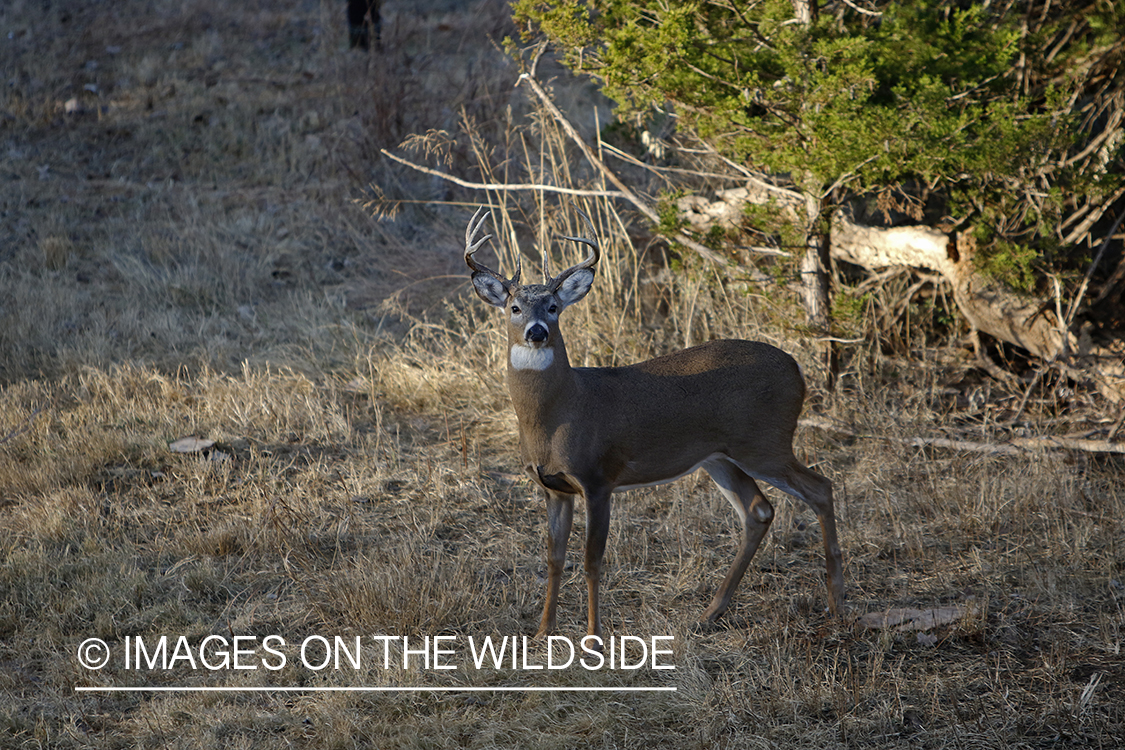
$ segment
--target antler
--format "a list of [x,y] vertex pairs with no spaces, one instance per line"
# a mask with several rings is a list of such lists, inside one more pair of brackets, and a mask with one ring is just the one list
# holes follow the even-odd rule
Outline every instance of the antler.
[[586,224],[590,237],[577,237],[565,236],[561,238],[590,246],[591,250],[590,255],[584,260],[563,271],[553,279],[549,280],[548,285],[555,289],[559,288],[568,277],[577,271],[584,269],[593,269],[600,259],[600,245],[596,238],[596,233],[589,217],[581,209],[576,209]]
[[[475,261],[472,256],[482,246],[492,238],[491,233],[477,240],[477,236],[482,229],[485,222],[488,217],[485,213],[485,206],[480,206],[466,227],[465,244],[465,260],[467,264],[474,273],[484,273],[503,280],[500,274]],[[516,274],[509,280],[505,280],[509,284],[518,284],[521,271],[521,267],[517,267]]]

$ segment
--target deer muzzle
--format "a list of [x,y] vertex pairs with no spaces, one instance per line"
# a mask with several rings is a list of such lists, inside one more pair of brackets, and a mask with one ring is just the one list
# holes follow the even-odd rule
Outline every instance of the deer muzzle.
[[546,326],[539,322],[535,322],[526,329],[525,334],[525,339],[528,344],[534,346],[541,345],[548,340],[549,331]]

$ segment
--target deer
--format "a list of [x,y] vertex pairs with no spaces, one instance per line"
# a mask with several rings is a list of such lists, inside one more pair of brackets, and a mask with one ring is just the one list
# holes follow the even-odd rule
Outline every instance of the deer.
[[465,254],[475,292],[485,303],[504,310],[507,320],[509,394],[518,420],[520,454],[524,470],[545,494],[547,523],[547,589],[536,639],[553,634],[557,627],[557,608],[576,496],[584,497],[586,517],[587,636],[602,638],[599,598],[613,493],[670,482],[703,468],[732,507],[741,525],[741,543],[728,572],[702,616],[702,625],[711,626],[725,611],[774,518],[774,509],[757,484],[762,481],[805,502],[817,515],[823,539],[829,612],[836,617],[844,613],[843,561],[837,537],[831,481],[797,461],[791,446],[807,390],[799,366],[792,356],[767,343],[735,339],[716,340],[635,364],[617,367],[571,367],[559,321],[562,311],[583,299],[591,289],[602,250],[591,220],[581,212],[589,237],[561,237],[589,248],[588,257],[541,284],[520,284],[522,263],[510,279],[477,262],[473,256],[493,235],[479,236],[488,217],[482,205],[466,227]]

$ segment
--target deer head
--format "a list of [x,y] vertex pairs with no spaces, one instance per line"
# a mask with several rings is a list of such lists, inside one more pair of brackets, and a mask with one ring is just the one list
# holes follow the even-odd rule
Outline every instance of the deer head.
[[589,246],[592,250],[586,259],[562,271],[555,278],[547,278],[544,284],[520,285],[520,267],[509,280],[476,261],[473,256],[493,235],[479,237],[486,219],[485,208],[480,207],[466,228],[465,261],[473,272],[471,278],[475,291],[482,300],[509,313],[508,326],[511,365],[518,370],[544,370],[560,355],[565,358],[565,348],[558,325],[559,316],[565,308],[579,301],[590,291],[595,275],[595,267],[600,258],[600,247],[594,236],[594,228],[585,213],[579,212],[587,226],[591,237],[562,237],[568,240]]

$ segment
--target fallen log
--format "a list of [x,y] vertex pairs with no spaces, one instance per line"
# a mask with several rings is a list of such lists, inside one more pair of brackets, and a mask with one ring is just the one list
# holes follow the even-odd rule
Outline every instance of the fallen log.
[[[1048,362],[1068,361],[1068,375],[1084,373],[1102,394],[1115,403],[1125,402],[1125,341],[1101,334],[1091,325],[1082,326],[1063,313],[1062,300],[1019,295],[976,270],[973,260],[977,247],[970,233],[946,233],[928,226],[876,227],[856,223],[847,208],[840,208],[832,218],[830,253],[833,259],[845,261],[875,273],[897,265],[937,272],[951,287],[955,301],[974,333],[979,330],[997,339],[1022,348],[1034,356]],[[694,230],[705,231],[714,225],[736,227],[743,221],[745,204],[772,204],[799,222],[803,206],[798,196],[767,190],[752,184],[745,187],[721,191],[713,202],[694,195],[679,199],[680,212]],[[1069,306],[1076,309],[1079,299]]]

